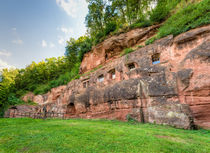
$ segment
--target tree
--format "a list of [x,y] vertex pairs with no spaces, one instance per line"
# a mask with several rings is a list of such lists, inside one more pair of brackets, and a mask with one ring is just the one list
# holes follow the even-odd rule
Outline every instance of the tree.
[[14,86],[15,82],[14,80],[18,73],[18,70],[16,69],[7,70],[9,69],[3,69],[1,72],[2,81],[0,83],[0,116],[4,115],[3,114],[4,108],[9,105],[10,105],[8,101],[8,98],[11,92],[14,91]]
[[67,43],[66,50],[65,55],[66,55],[69,62],[74,63],[82,61],[84,54],[90,51],[92,47],[92,40],[87,36],[83,36],[81,37],[76,40],[74,38],[70,38],[69,42],[68,40]]
[[89,2],[88,9],[89,10],[87,15],[85,19],[86,26],[90,29],[88,29],[91,35],[95,36],[99,31],[104,31],[104,14],[105,14],[104,12],[106,4],[105,3],[103,0],[87,0],[88,4]]

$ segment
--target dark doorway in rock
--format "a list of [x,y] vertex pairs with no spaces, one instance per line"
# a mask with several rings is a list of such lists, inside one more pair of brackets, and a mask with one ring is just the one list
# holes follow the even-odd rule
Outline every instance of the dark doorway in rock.
[[105,60],[108,60],[108,56],[109,55],[105,54]]
[[66,113],[69,114],[75,114],[76,112],[75,106],[74,103],[71,103],[67,105],[67,109]]
[[104,80],[104,75],[103,74],[98,77],[98,82],[103,82]]
[[130,71],[134,70],[136,68],[134,63],[131,63],[127,65],[127,66],[129,70]]
[[160,63],[160,53],[155,53],[157,54],[152,55],[152,64],[156,64]]
[[114,80],[116,77],[115,69],[113,69],[108,72],[109,74],[109,79],[110,79]]

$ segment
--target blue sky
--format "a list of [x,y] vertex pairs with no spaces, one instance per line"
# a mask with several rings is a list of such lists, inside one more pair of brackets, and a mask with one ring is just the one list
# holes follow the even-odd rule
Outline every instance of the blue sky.
[[85,34],[86,30],[84,22],[85,21],[85,17],[88,11],[87,4],[85,0],[0,0],[0,69],[5,68],[9,68],[14,67],[19,68],[23,68],[28,65],[33,61],[38,62],[45,59],[45,58],[62,56],[64,55],[66,42],[70,37],[77,38],[80,36]]

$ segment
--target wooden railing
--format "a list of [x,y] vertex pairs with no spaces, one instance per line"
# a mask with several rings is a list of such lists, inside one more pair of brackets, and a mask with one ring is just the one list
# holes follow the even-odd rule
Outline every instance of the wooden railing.
[[25,113],[14,111],[16,112],[9,112],[9,113],[4,115],[4,118],[23,118],[28,117],[26,118],[40,119],[55,118],[64,119],[77,118],[75,114],[66,113],[62,113],[48,112],[45,113],[45,112],[34,113],[30,112],[25,112]]

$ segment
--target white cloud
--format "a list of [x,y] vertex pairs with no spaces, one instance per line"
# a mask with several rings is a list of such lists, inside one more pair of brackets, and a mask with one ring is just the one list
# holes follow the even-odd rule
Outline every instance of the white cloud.
[[17,30],[14,26],[14,28],[12,28],[12,31],[16,31]]
[[78,19],[75,19],[74,26],[68,27],[70,26],[65,25],[58,27],[57,30],[61,32],[60,33],[58,37],[58,44],[62,45],[63,46],[65,45],[67,40],[71,37],[76,38],[76,39],[80,37],[80,36],[85,34],[86,30],[84,23],[84,19],[88,11],[88,2],[87,4],[86,0],[56,0],[57,5],[65,11],[67,15],[72,16],[70,17],[75,17]]
[[54,48],[55,46],[55,44],[51,42],[50,41],[49,46],[50,48]]
[[74,31],[71,27],[67,28],[63,26],[61,27],[59,27],[56,29],[60,31],[64,33],[60,35],[62,36],[58,36],[58,42],[59,44],[64,46],[67,40],[71,37],[73,37],[74,33]]
[[87,0],[56,0],[57,5],[65,11],[65,13],[71,17],[75,17],[77,19],[73,19],[75,24],[70,27],[66,25],[58,27],[57,30],[58,30],[64,34],[59,34],[64,38],[59,38],[58,43],[60,44],[64,44],[66,40],[67,40],[71,37],[76,38],[76,39],[82,35],[84,35],[86,31],[85,25],[84,22],[85,16],[87,15],[88,11],[88,3],[85,1]]
[[82,13],[80,12],[84,10],[87,9],[87,4],[86,0],[56,0],[57,5],[63,9],[68,15],[74,18],[75,18]]
[[60,28],[56,28],[66,34],[72,34],[73,33],[73,29],[70,27],[71,28],[62,27]]
[[66,42],[64,37],[60,36],[58,36],[58,43],[61,45],[65,45],[65,41]]
[[24,43],[23,42],[21,39],[16,39],[18,40],[13,40],[12,43],[20,45]]
[[0,59],[0,70],[7,68],[15,68],[15,66],[13,66],[4,61]]
[[46,40],[42,40],[42,43],[41,44],[43,48],[49,47],[50,48],[54,48],[55,46],[55,44],[51,42],[47,42]]
[[44,40],[42,40],[42,46],[43,48],[47,47],[47,42]]
[[2,50],[0,50],[0,56],[7,56],[7,57],[11,56],[11,53],[4,49]]
[[12,32],[14,36],[13,35],[14,40],[12,40],[12,43],[19,45],[22,45],[24,43],[23,40],[21,40],[18,33],[17,34],[17,30],[14,26],[12,29],[11,27]]
[[58,5],[62,8],[63,8],[66,13],[70,16],[75,18],[77,16],[76,12],[77,14],[78,2],[81,0],[56,0],[57,5]]

